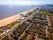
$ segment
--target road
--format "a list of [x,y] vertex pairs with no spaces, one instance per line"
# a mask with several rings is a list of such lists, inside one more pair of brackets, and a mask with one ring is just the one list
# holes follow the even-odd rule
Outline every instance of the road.
[[1,34],[0,36],[2,36],[2,38],[0,40],[6,36],[7,35],[11,34],[18,26],[18,25],[22,24],[22,23],[30,18],[30,16],[31,16],[35,13],[33,13],[25,19],[23,20],[18,24],[17,24],[13,27],[7,31]]
[[33,24],[31,23],[21,35],[18,39],[19,40],[21,39],[19,38],[23,38],[22,37],[25,33],[25,31],[29,29],[29,27]]

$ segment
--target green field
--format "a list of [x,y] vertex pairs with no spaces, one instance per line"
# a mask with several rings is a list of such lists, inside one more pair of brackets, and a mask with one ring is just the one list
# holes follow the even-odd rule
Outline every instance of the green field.
[[48,11],[40,11],[40,14],[45,15],[53,15],[53,12],[52,11],[46,12]]
[[48,15],[49,13],[46,11],[40,11],[40,14],[44,15]]
[[10,23],[8,26],[12,27],[18,23],[18,22],[15,21],[15,22]]

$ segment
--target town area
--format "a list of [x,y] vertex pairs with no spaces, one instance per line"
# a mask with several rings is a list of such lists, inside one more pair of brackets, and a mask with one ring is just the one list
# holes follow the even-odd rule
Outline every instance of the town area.
[[37,9],[33,9],[33,11],[29,11],[31,12],[24,14],[26,15],[22,14],[18,14],[22,17],[13,22],[5,26],[0,27],[0,40],[53,40],[53,8],[35,8]]

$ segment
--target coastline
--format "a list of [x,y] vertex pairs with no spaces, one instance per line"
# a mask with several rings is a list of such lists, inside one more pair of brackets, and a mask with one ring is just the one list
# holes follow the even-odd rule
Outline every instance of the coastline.
[[25,11],[16,15],[5,18],[0,20],[0,27],[3,26],[7,25],[8,24],[13,22],[22,17],[23,16],[19,15],[20,14],[26,14],[34,10],[32,9],[30,10]]

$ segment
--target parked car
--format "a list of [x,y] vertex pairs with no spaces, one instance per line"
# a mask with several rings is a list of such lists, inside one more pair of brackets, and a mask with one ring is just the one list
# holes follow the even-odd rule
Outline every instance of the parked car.
[[31,23],[29,21],[25,21],[24,24],[29,25]]

